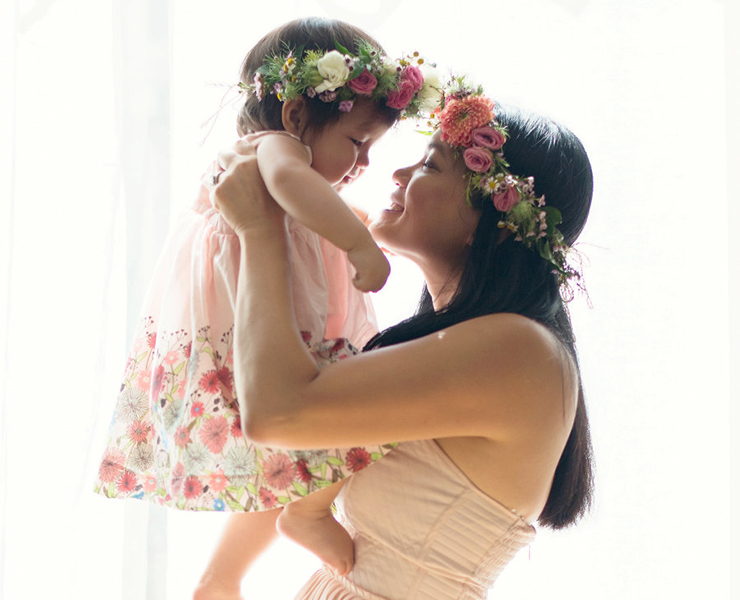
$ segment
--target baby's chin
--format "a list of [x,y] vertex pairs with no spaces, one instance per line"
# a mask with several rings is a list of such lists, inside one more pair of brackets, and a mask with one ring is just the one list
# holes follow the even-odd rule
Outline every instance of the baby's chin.
[[350,185],[350,184],[354,182],[355,178],[351,177],[348,175],[341,180],[335,184],[333,186],[335,190],[339,191]]

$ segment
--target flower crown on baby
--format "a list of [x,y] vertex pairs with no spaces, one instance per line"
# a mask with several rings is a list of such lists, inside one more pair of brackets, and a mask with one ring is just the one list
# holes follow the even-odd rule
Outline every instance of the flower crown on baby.
[[556,227],[562,220],[560,212],[554,207],[546,206],[545,197],[534,194],[534,177],[520,177],[510,172],[502,150],[508,136],[507,129],[496,120],[493,110],[494,102],[484,95],[481,87],[474,88],[467,85],[463,77],[455,77],[445,88],[442,100],[430,123],[433,129],[441,129],[441,140],[447,142],[462,158],[469,172],[467,194],[468,201],[475,190],[482,194],[485,202],[489,197],[495,208],[502,213],[498,228],[507,229],[526,247],[539,253],[541,257],[552,264],[561,284],[566,284],[572,279],[578,280],[581,274],[567,263],[566,256],[569,250],[560,231]]
[[337,103],[340,111],[349,112],[357,98],[368,98],[375,102],[384,102],[386,106],[401,111],[401,118],[413,118],[432,111],[439,103],[441,96],[441,88],[433,65],[428,65],[418,52],[392,62],[383,53],[366,42],[359,40],[357,56],[353,54],[339,44],[335,42],[336,49],[330,51],[304,50],[302,46],[295,49],[287,47],[284,55],[266,57],[263,65],[258,69],[251,84],[239,83],[240,88],[255,95],[260,102],[266,95],[273,94],[282,102],[302,96],[317,97],[326,103]]

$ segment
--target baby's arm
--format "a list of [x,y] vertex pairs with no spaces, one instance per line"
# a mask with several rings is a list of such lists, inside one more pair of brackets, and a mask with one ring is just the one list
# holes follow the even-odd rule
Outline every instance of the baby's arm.
[[299,141],[285,135],[268,135],[258,140],[257,151],[259,170],[271,195],[288,214],[337,246],[348,253],[348,258],[357,271],[353,284],[362,291],[377,291],[384,285],[390,270],[387,260],[372,238],[365,226],[353,213],[329,183],[317,172],[310,167],[310,158],[306,149]]

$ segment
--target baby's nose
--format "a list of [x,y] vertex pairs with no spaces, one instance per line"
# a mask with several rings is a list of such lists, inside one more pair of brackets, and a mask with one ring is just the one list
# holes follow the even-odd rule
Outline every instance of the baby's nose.
[[361,168],[365,168],[369,166],[369,154],[367,151],[359,152],[355,165]]

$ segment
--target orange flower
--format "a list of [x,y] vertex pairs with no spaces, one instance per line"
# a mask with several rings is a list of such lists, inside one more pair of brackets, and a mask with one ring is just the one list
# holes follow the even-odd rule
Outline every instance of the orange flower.
[[108,483],[113,481],[123,472],[126,459],[123,453],[116,448],[108,448],[105,452],[103,459],[99,467],[99,477],[103,482]]
[[279,502],[275,494],[271,491],[263,487],[259,492],[259,497],[261,502],[265,509],[270,509],[275,507],[279,505]]
[[346,466],[354,473],[368,467],[372,461],[371,455],[365,448],[359,447],[350,449],[346,456]]
[[268,484],[274,488],[287,488],[296,477],[297,473],[294,463],[285,455],[281,454],[274,454],[267,459],[263,464],[263,472],[265,480]]
[[136,475],[132,471],[128,470],[124,470],[123,474],[119,478],[116,483],[119,492],[127,493],[133,491],[138,483]]
[[220,492],[224,490],[227,484],[227,480],[223,471],[219,469],[219,470],[211,473],[209,477],[209,488],[215,492]]
[[183,494],[186,499],[191,499],[195,498],[201,494],[203,490],[203,487],[198,477],[194,476],[189,476],[184,483],[183,490]]
[[202,426],[199,435],[202,442],[206,445],[210,452],[217,454],[221,452],[228,439],[229,425],[227,419],[221,416],[208,419]]
[[473,130],[486,125],[494,118],[493,109],[494,104],[492,100],[482,95],[471,95],[464,98],[452,98],[447,103],[439,116],[442,133],[441,139],[454,146],[466,146],[470,145]]

